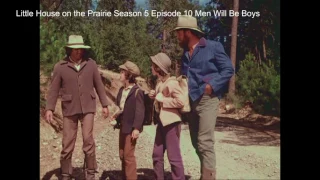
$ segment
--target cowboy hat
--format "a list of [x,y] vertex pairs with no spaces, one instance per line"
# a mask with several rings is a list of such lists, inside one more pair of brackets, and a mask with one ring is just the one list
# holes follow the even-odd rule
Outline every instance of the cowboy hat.
[[184,15],[182,15],[178,17],[177,25],[175,29],[173,31],[181,29],[189,29],[197,31],[203,34],[204,34],[204,32],[200,30],[200,29],[197,25],[197,19],[195,17]]
[[70,35],[66,47],[70,48],[83,49],[88,49],[92,47],[88,46],[84,45],[84,42],[82,36],[78,35]]

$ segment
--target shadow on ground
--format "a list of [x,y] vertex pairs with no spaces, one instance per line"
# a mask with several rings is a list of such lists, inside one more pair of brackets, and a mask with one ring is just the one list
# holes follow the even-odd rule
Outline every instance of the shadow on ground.
[[[104,171],[99,179],[100,180],[122,180],[121,171],[117,170],[112,170],[110,171]],[[154,178],[154,173],[153,169],[141,168],[139,169],[137,169],[138,179],[139,180],[153,180]],[[167,180],[171,180],[171,172],[165,172],[165,179]],[[189,180],[191,177],[187,175],[186,176],[186,180]]]
[[237,120],[237,119],[222,117],[217,118],[216,131],[221,132],[227,132],[234,133],[237,138],[231,137],[229,141],[227,136],[219,142],[236,144],[242,146],[258,145],[267,146],[280,146],[280,121],[268,122],[264,122],[258,119],[254,121],[249,121],[245,119],[241,119]]
[[[112,170],[108,171],[103,171],[103,172],[100,178],[96,174],[96,178],[100,180],[122,180],[121,171],[117,170]],[[154,174],[153,169],[141,168],[137,170],[138,178],[138,180],[153,180],[154,178]],[[57,168],[53,170],[48,172],[43,176],[41,180],[50,180],[57,179],[57,177],[60,178],[60,170],[61,169]],[[83,170],[84,169],[76,167],[73,169],[73,173],[72,175],[74,180],[82,180],[84,179],[84,175]],[[165,176],[166,180],[171,180],[171,173],[169,172],[165,172]],[[186,180],[190,180],[191,178],[190,176],[186,175]]]
[[55,179],[60,176],[60,169],[58,168],[53,170],[52,170],[46,173],[41,179],[42,180],[48,180]]
[[[249,146],[253,145],[266,146],[280,146],[280,121],[278,120],[261,118],[253,119],[246,117],[242,119],[237,119],[225,117],[218,117],[217,120],[215,131],[222,132],[227,135],[223,139],[218,142],[224,143],[235,144],[242,146]],[[184,123],[182,130],[189,130],[188,123]]]
[[[61,179],[60,170],[60,168],[57,168],[48,172],[43,176],[41,180],[54,180]],[[84,177],[84,173],[83,168],[79,167],[74,167],[73,170],[72,176],[72,180],[82,180],[86,179]],[[96,177],[97,179],[97,176]]]

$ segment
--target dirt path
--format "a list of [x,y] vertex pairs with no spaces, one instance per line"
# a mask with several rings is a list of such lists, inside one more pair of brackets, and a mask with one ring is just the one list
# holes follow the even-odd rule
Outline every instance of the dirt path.
[[[215,134],[216,142],[215,148],[217,159],[217,179],[280,179],[280,136],[270,132],[272,135],[267,134],[267,132],[260,132],[250,128],[227,125],[224,124],[222,119],[218,119],[217,130]],[[181,137],[181,148],[182,150],[184,163],[186,170],[185,174],[193,179],[197,179],[200,177],[199,170],[200,166],[198,158],[192,147],[189,134],[188,126],[184,125]],[[149,127],[147,130],[149,136],[154,138],[155,127]],[[166,168],[170,168],[168,162]]]
[[[265,132],[248,127],[238,126],[244,123],[234,123],[232,120],[219,118],[215,134],[216,138],[217,172],[217,179],[280,179],[280,135],[271,131]],[[118,130],[114,130],[108,125],[107,120],[102,119],[100,113],[95,118],[94,134],[96,142],[96,151],[99,169],[99,173],[96,174],[97,179],[120,179],[120,161],[118,155]],[[41,120],[40,137],[40,179],[58,179],[59,173],[59,157],[61,149],[61,134],[56,132],[46,123]],[[138,174],[139,179],[152,179],[153,172],[152,169],[152,159],[151,157],[156,126],[147,126],[140,137],[138,142],[136,151]],[[184,125],[181,137],[181,146],[186,175],[188,179],[197,179],[200,177],[199,170],[199,161],[191,144],[188,127]],[[82,139],[81,135],[80,124],[79,127],[75,150],[73,154],[73,159],[74,175],[75,179],[83,179],[82,167],[83,163]],[[165,159],[165,169],[167,177],[170,177],[170,167],[167,159]],[[102,108],[98,105],[98,113]]]

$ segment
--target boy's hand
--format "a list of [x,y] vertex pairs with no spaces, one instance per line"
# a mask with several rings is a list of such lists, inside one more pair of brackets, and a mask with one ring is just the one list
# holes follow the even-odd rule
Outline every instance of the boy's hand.
[[132,133],[132,139],[137,139],[138,138],[140,133],[139,130],[135,129],[134,129]]
[[117,123],[118,122],[114,119],[109,118],[112,120],[109,121],[112,126],[115,126]]
[[118,115],[114,114],[115,115],[110,116],[109,122],[110,122],[116,119]]
[[163,94],[161,92],[157,94],[156,97],[155,97],[158,102],[163,102]]
[[152,99],[154,99],[156,94],[155,95],[155,90],[150,90],[148,96]]

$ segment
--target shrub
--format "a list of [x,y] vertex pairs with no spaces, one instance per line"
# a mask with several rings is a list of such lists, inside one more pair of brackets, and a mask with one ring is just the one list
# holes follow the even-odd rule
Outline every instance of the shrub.
[[240,67],[238,72],[236,76],[236,89],[239,96],[246,101],[252,102],[253,106],[253,110],[259,113],[265,114],[276,115],[280,115],[280,76],[274,68],[274,65],[269,60],[259,65],[254,59],[253,55],[249,53],[244,60],[240,62]]

